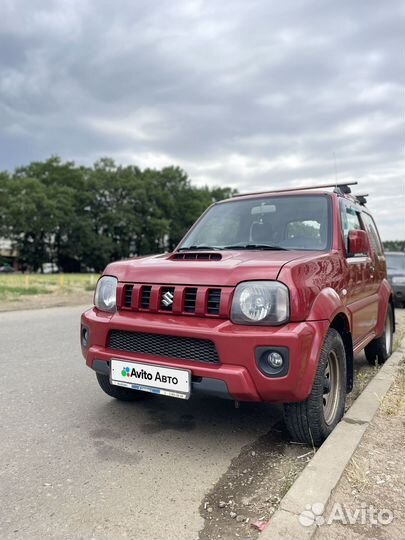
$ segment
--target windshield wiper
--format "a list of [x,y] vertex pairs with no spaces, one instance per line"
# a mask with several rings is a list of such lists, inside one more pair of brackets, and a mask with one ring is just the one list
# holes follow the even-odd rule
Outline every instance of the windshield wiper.
[[235,250],[240,249],[247,249],[272,250],[287,250],[288,252],[288,249],[280,246],[265,244],[253,243],[249,243],[247,244],[237,244],[233,245],[225,246],[221,249]]
[[180,248],[176,251],[180,252],[183,251],[208,250],[223,250],[252,249],[265,250],[269,250],[280,251],[278,250],[288,251],[288,249],[280,246],[272,245],[268,244],[250,243],[244,244],[240,244],[230,245],[221,247],[215,246],[198,245],[194,245]]
[[196,245],[191,245],[193,246],[183,247],[178,249],[177,251],[181,252],[182,251],[187,251],[192,250],[190,251],[199,250],[219,250],[220,248],[214,246]]

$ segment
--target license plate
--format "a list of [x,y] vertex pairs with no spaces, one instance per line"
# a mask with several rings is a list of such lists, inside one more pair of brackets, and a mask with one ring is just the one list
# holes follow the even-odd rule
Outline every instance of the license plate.
[[191,372],[188,370],[183,370],[155,365],[136,362],[127,362],[115,359],[111,359],[111,365],[110,378],[111,384],[136,390],[149,392],[184,399],[190,398],[191,380]]

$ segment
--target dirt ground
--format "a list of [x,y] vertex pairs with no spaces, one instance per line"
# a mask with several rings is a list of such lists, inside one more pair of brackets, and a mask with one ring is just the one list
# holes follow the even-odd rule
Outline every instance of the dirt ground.
[[292,485],[296,478],[314,454],[314,450],[304,445],[291,443],[281,421],[270,432],[260,438],[254,444],[244,448],[238,457],[234,458],[228,470],[213,488],[200,507],[200,513],[205,519],[205,525],[199,535],[200,540],[211,540],[215,539],[230,540],[235,538],[252,539],[257,538],[259,531],[254,524],[260,521],[267,522],[278,506],[281,499]]

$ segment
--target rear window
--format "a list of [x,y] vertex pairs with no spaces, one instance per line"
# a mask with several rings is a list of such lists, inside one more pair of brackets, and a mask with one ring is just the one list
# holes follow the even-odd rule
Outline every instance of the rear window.
[[383,250],[376,226],[372,217],[364,212],[362,214],[362,218],[364,222],[366,229],[368,233],[372,249],[378,255],[382,255]]

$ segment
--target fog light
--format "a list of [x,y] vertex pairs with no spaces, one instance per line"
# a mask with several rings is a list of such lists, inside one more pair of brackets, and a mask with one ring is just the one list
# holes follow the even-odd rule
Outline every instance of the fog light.
[[268,354],[267,359],[268,362],[271,367],[275,369],[281,368],[283,366],[284,360],[281,354],[277,352],[273,351]]
[[83,326],[81,332],[81,339],[82,345],[83,347],[87,347],[89,344],[89,329]]
[[255,351],[256,364],[260,372],[267,377],[283,377],[287,375],[289,370],[289,351],[287,347],[277,347],[272,346],[268,347],[257,347]]

